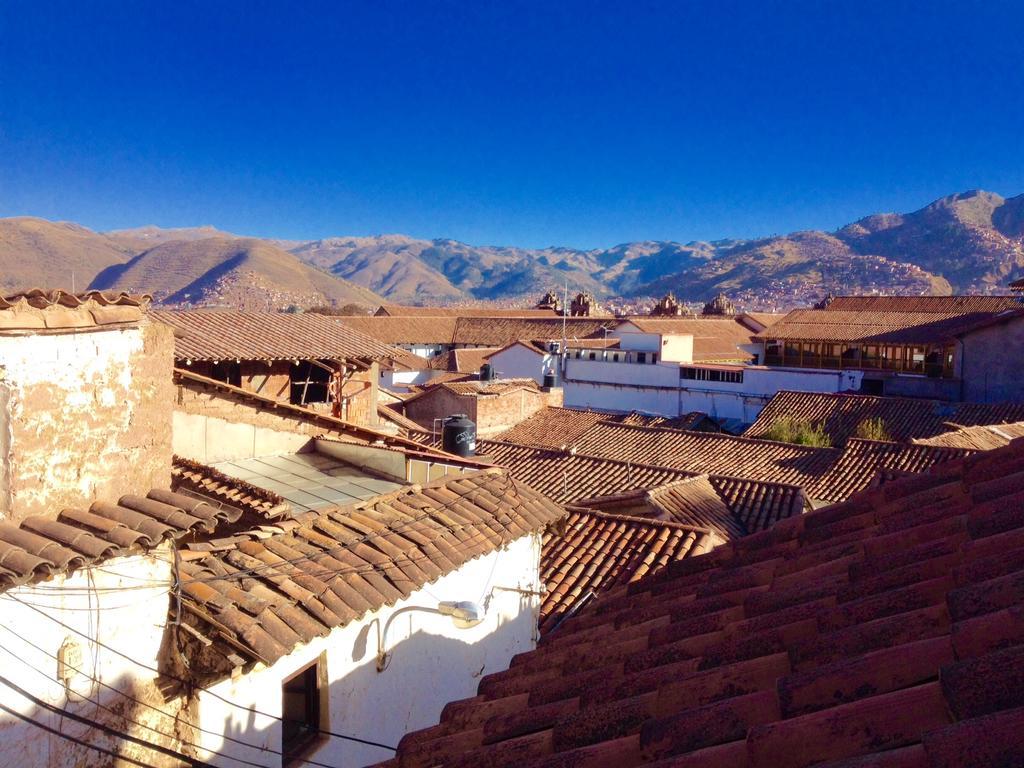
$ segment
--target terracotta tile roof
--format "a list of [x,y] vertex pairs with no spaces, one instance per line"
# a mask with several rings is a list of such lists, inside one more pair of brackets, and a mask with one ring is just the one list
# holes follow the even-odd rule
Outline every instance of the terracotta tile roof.
[[523,389],[539,391],[539,387],[533,378],[516,378],[485,381],[474,380],[451,382],[447,382],[440,385],[442,387],[457,394],[480,396],[496,396]]
[[725,538],[763,530],[781,519],[804,511],[805,496],[798,486],[719,475],[700,475],[667,467],[605,458],[562,450],[554,450],[483,439],[478,444],[478,457],[509,469],[515,476],[560,502],[637,516],[655,516],[681,523],[711,528]]
[[754,424],[745,431],[744,437],[763,437],[777,420],[783,417],[791,417],[821,425],[836,446],[840,446],[855,435],[858,426],[866,419],[881,419],[889,436],[896,441],[934,437],[949,431],[952,424],[968,426],[1024,421],[1024,403],[991,404],[945,403],[935,400],[870,396],[857,394],[837,394],[779,391],[761,412]]
[[546,407],[496,437],[504,442],[544,447],[555,449],[574,444],[574,442],[597,424],[608,419],[612,414],[594,411],[555,407]]
[[1009,288],[1013,291],[1024,291],[1024,278],[1021,278],[1014,281],[1009,284]]
[[46,291],[38,288],[0,297],[0,334],[42,333],[51,330],[81,329],[137,323],[143,316],[151,299],[150,295],[109,294],[98,291],[92,291],[76,294],[60,290]]
[[735,318],[664,318],[636,317],[625,320],[643,333],[662,334],[689,334],[693,336],[693,358],[694,362],[720,360],[745,360],[751,358],[751,353],[739,349],[739,345],[750,345],[754,331],[744,325]]
[[746,325],[756,332],[769,327],[783,318],[786,314],[784,313],[750,312],[746,312],[736,317],[736,320]]
[[756,533],[766,529],[780,520],[803,513],[808,502],[803,491],[799,486],[780,483],[767,482],[716,474],[708,477],[720,497],[729,508],[735,519],[742,527],[744,533]]
[[561,503],[573,503],[581,499],[620,493],[631,490],[652,488],[668,482],[689,477],[693,474],[672,469],[569,453],[565,451],[542,449],[490,440],[477,440],[477,457],[506,468],[516,477],[547,496]]
[[1024,317],[1024,312],[1018,303],[1016,308],[999,311],[950,312],[881,310],[798,309],[790,312],[784,318],[756,336],[756,340],[814,340],[830,342],[863,342],[905,344],[922,344],[951,342],[961,335],[997,322]]
[[827,306],[825,311],[900,312],[950,314],[997,313],[1009,309],[1017,309],[1021,308],[1015,297],[1003,296],[960,295],[961,296],[845,296],[835,297]]
[[444,390],[460,396],[475,397],[493,397],[523,390],[530,390],[538,393],[540,389],[533,378],[519,379],[509,379],[485,381],[470,379],[460,376],[452,379],[438,377],[414,388],[416,393],[404,401],[408,403],[414,400],[431,395],[440,390]]
[[[520,339],[546,340],[561,340],[563,336],[563,319],[524,318],[461,317],[456,320],[454,332],[451,338],[452,343],[479,346],[500,347],[514,342]],[[619,322],[612,318],[577,318],[566,318],[565,325],[565,334],[569,340],[586,338],[592,336],[603,336],[604,328],[612,328]]]
[[346,317],[333,317],[334,321],[385,344],[394,345],[419,345],[451,344],[457,318],[432,316],[398,317],[381,316],[361,317]]
[[846,500],[854,494],[889,479],[911,473],[925,472],[937,464],[968,455],[970,451],[959,448],[877,441],[852,438],[847,443],[842,453],[830,470],[816,482],[805,487],[808,496],[813,499],[836,502]]
[[711,433],[607,423],[598,423],[575,442],[577,450],[583,454],[669,467],[697,474],[722,474],[763,481],[783,483],[807,487],[824,475],[838,455],[836,449],[811,447]]
[[468,307],[422,307],[392,304],[383,304],[375,311],[375,316],[422,317],[533,317],[542,318],[561,317],[552,309],[520,308]]
[[540,608],[539,630],[545,634],[603,590],[637,581],[647,574],[659,571],[669,563],[707,552],[722,542],[711,531],[678,523],[604,513],[592,510],[572,509],[562,524],[548,528],[544,535],[541,562],[541,578],[547,588]]
[[278,533],[237,538],[218,549],[187,553],[181,564],[184,620],[211,645],[198,644],[190,658],[194,675],[223,675],[233,667],[254,662],[272,663],[300,644],[306,643],[383,606],[391,605],[471,560],[500,548],[523,536],[540,531],[563,516],[564,510],[503,470],[493,469],[408,487],[349,506],[307,514],[300,520],[282,522]]
[[437,370],[464,373],[478,373],[486,358],[500,349],[495,347],[482,347],[478,348],[463,348],[450,350],[446,353],[439,354],[430,360],[430,367]]
[[149,313],[150,317],[175,328],[175,360],[235,360],[388,359],[396,354],[391,348],[364,334],[347,329],[329,317],[310,313],[299,314],[226,310],[157,310]]
[[721,545],[708,554],[672,561],[657,573],[606,592],[544,637],[536,650],[515,656],[509,669],[484,676],[474,697],[446,705],[438,725],[404,736],[390,765],[400,768],[497,768],[636,765],[771,768],[882,766],[906,768],[990,768],[1020,764],[1024,738],[1024,440],[945,465],[941,472],[894,482],[857,499],[781,522],[764,533]]
[[691,430],[702,425],[706,422],[712,421],[706,413],[695,411],[675,417],[669,417],[632,411],[626,414],[608,414],[607,422],[636,426],[645,426],[669,428],[684,430]]
[[591,498],[579,498],[571,502],[578,506],[618,514],[666,520],[710,529],[725,540],[761,531],[790,516],[804,513],[806,498],[799,487],[774,483],[767,483],[720,475],[699,475],[674,481],[648,489],[639,489]]
[[72,572],[84,566],[101,562],[113,557],[137,554],[153,548],[167,540],[188,537],[195,533],[210,534],[222,523],[236,521],[241,513],[237,508],[217,506],[190,496],[164,489],[152,489],[146,496],[124,495],[116,502],[96,500],[87,508],[65,509],[53,518],[41,516],[28,517],[19,524],[0,522],[0,589],[42,580],[57,574]]
[[649,489],[641,489],[595,498],[586,498],[573,502],[574,506],[605,512],[646,519],[654,519],[673,522],[709,531],[722,542],[743,535],[747,532],[733,515],[731,509],[720,496],[707,475],[698,475],[677,480]]
[[635,411],[623,414],[610,413],[559,407],[547,407],[497,436],[502,441],[543,447],[556,448],[572,445],[595,426],[603,422],[643,426],[659,426],[680,429],[692,429],[701,425],[709,419],[706,413],[694,412],[672,418]]
[[1016,423],[965,427],[961,427],[946,433],[933,437],[913,440],[914,444],[970,449],[975,450],[990,450],[1005,446],[1014,439],[1024,436],[1024,421]]
[[284,498],[272,491],[258,487],[238,478],[231,477],[208,465],[178,456],[174,456],[172,468],[172,481],[177,490],[187,490],[227,504],[238,509],[248,510],[258,516],[273,519],[292,516],[292,509]]
[[401,370],[430,370],[432,367],[432,360],[396,346],[389,346],[389,353],[386,358],[381,358],[382,363],[390,367]]

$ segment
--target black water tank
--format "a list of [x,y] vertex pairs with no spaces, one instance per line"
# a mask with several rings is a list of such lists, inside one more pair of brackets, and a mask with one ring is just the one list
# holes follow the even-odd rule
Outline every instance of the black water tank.
[[476,425],[464,414],[456,414],[445,419],[443,427],[442,443],[444,451],[463,457],[471,457],[475,455],[476,437]]
[[481,365],[479,373],[479,380],[484,381],[491,381],[494,377],[493,367],[488,362]]
[[557,383],[557,377],[554,371],[546,371],[543,376],[543,388],[547,389],[554,388]]

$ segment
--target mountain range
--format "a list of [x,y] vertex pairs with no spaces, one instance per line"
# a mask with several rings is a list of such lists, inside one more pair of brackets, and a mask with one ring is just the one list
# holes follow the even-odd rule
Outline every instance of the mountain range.
[[0,219],[0,287],[8,292],[34,286],[92,288],[152,293],[158,302],[188,305],[224,304],[249,308],[355,304],[372,305],[383,301],[424,304],[527,300],[567,282],[573,291],[587,290],[599,297],[654,297],[672,289],[681,299],[702,300],[722,290],[749,306],[801,304],[829,290],[844,293],[887,292],[942,294],[972,292],[1001,292],[1007,281],[1024,273],[1024,195],[1010,198],[977,190],[946,196],[911,214],[873,214],[833,232],[805,231],[761,239],[682,243],[658,241],[631,242],[606,249],[583,250],[560,247],[529,249],[506,246],[475,246],[448,239],[425,240],[399,235],[340,237],[303,241],[240,237],[208,226],[177,229],[145,227],[99,233],[76,224],[25,217]]

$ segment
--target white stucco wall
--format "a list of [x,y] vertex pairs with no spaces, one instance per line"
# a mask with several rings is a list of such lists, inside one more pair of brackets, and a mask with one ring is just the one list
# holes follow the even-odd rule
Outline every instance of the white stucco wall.
[[550,362],[552,369],[556,368],[555,356],[542,354],[537,351],[529,349],[522,345],[518,344],[502,350],[490,356],[489,361],[496,372],[497,378],[532,378],[539,384],[543,384],[543,371]]
[[[48,703],[177,750],[182,745],[123,719],[135,720],[172,736],[175,731],[176,701],[165,703],[153,685],[156,675],[115,653],[114,649],[155,669],[167,621],[171,575],[169,551],[165,545],[151,555],[119,558],[98,567],[48,580],[39,585],[14,588],[0,595],[0,674]],[[111,759],[0,712],[0,766],[20,767],[74,768],[111,765]],[[110,750],[116,742],[97,730],[41,708],[0,683],[0,700],[4,705],[45,724]],[[57,679],[59,650],[66,641],[77,644],[81,652],[81,674],[74,674],[66,687]],[[147,764],[166,765],[166,759],[143,747],[121,741],[116,749]],[[151,706],[135,703],[91,679],[92,677]],[[13,598],[24,601],[77,631],[66,628]],[[25,638],[25,643],[7,629]]]
[[752,422],[771,398],[781,390],[789,390],[832,393],[859,389],[863,374],[859,371],[826,371],[750,366],[742,367],[744,381],[740,383],[679,379],[679,364],[647,364],[603,362],[568,358],[564,385],[564,399],[566,407],[625,412],[639,410],[669,416],[675,416],[695,411],[703,412],[717,418],[739,419],[745,422]]
[[[445,703],[475,695],[481,676],[506,668],[514,655],[535,647],[539,597],[498,589],[508,587],[534,591],[539,588],[540,535],[531,535],[517,540],[503,550],[481,557],[414,593],[410,598],[337,630],[300,648],[270,667],[258,666],[253,672],[216,684],[211,690],[242,707],[252,706],[269,715],[281,715],[281,682],[325,653],[329,685],[328,730],[395,746],[406,732],[435,724]],[[199,694],[200,727],[225,731],[237,739],[280,751],[280,721],[250,713],[203,693]],[[341,768],[362,766],[394,756],[390,751],[329,737],[309,758]],[[442,600],[474,601],[487,606],[486,620],[472,629],[457,629],[449,617],[408,608],[434,607]],[[281,766],[281,756],[244,748],[204,734],[205,746],[266,766]],[[377,628],[387,627],[385,647],[391,656],[385,672],[376,671]],[[203,754],[213,764],[226,767],[236,764],[226,758]]]
[[620,325],[608,333],[609,338],[616,338],[620,340],[620,348],[624,349],[657,352],[661,347],[661,334],[640,332],[632,323],[627,322]]
[[173,453],[204,463],[212,463],[263,456],[291,454],[302,451],[310,445],[312,439],[306,435],[261,427],[214,417],[175,410],[173,416]]

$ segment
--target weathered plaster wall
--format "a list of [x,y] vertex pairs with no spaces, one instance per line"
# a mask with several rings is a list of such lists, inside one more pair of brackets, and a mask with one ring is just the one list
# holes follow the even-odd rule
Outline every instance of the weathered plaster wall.
[[981,330],[964,337],[962,353],[964,384],[963,400],[972,402],[1024,401],[1024,319],[1019,319]]
[[[143,739],[178,751],[188,748],[181,741],[196,742],[193,730],[175,720],[181,700],[166,702],[154,683],[156,675],[113,651],[117,651],[144,665],[157,668],[165,631],[171,580],[170,553],[165,547],[152,555],[114,559],[97,568],[50,580],[40,585],[14,588],[0,598],[0,675],[44,701]],[[127,764],[45,732],[6,713],[0,712],[0,765],[14,767],[46,766],[50,768],[111,768]],[[36,705],[11,688],[0,683],[0,702],[20,713],[105,749],[115,749],[114,739],[96,729],[60,716]],[[153,766],[179,766],[180,762],[120,739],[115,747],[122,754]],[[76,644],[81,652],[81,664],[65,686],[58,678],[58,651],[65,642]],[[110,591],[130,586],[130,591]]]
[[173,335],[167,325],[143,323],[141,327],[78,333],[0,337],[0,398],[2,487],[0,491],[0,517],[14,521],[35,514],[50,514],[68,506],[82,506],[97,498],[116,499],[127,493],[144,493],[155,486],[167,487],[170,480]]
[[[254,707],[269,715],[281,715],[281,682],[325,653],[329,685],[327,729],[395,746],[406,732],[435,724],[445,703],[474,695],[481,676],[506,668],[515,654],[534,648],[539,597],[496,588],[513,586],[535,591],[539,585],[540,536],[531,534],[512,543],[507,548],[475,560],[398,603],[303,646],[272,666],[218,684],[211,690],[243,707]],[[198,708],[201,728],[226,732],[242,741],[280,750],[280,721],[251,714],[200,692]],[[388,751],[330,737],[308,758],[340,768],[356,768],[394,756]],[[408,609],[415,606],[435,608],[439,600],[471,600],[487,606],[486,620],[472,629],[457,629],[449,617]],[[281,766],[281,756],[244,748],[203,733],[205,746],[266,766]],[[384,673],[376,670],[377,628],[387,627],[385,646],[391,657]],[[201,755],[218,767],[235,764],[224,757]]]
[[314,436],[339,434],[328,422],[304,417],[286,410],[259,406],[244,397],[196,382],[184,380],[177,384],[174,400],[173,445],[175,454],[207,463],[260,456],[293,453],[303,449]]

